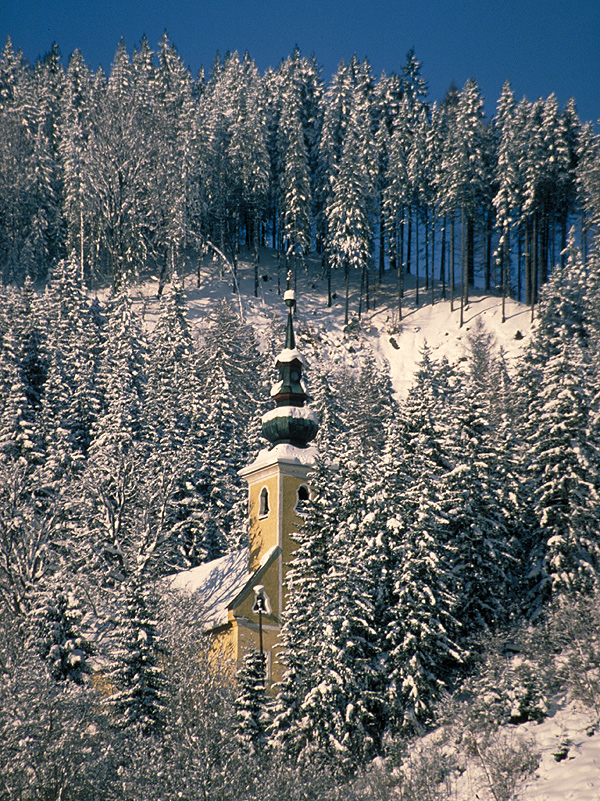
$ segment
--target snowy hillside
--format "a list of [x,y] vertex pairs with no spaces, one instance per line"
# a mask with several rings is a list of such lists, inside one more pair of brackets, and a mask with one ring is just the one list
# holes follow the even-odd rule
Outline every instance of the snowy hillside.
[[[441,299],[441,287],[436,280],[433,306],[429,294],[421,292],[421,304],[416,308],[414,278],[407,275],[401,322],[398,317],[395,275],[386,274],[383,285],[374,290],[375,305],[361,315],[360,326],[365,338],[361,344],[371,346],[381,365],[387,365],[397,398],[405,398],[425,343],[436,359],[444,356],[452,363],[458,363],[466,354],[468,333],[479,320],[493,334],[498,346],[502,348],[509,362],[520,354],[531,326],[531,309],[510,299],[506,301],[506,321],[502,323],[502,298],[474,290],[464,311],[464,324],[460,328],[460,299],[455,297],[452,312],[450,301]],[[272,250],[265,249],[261,252],[259,298],[253,296],[253,267],[250,261],[241,260],[238,267],[241,298],[232,293],[232,281],[227,271],[221,280],[215,278],[215,264],[206,264],[200,275],[200,287],[195,274],[185,276],[190,321],[192,325],[208,313],[220,299],[226,297],[254,328],[260,338],[267,328],[284,319],[283,297],[277,292],[277,261]],[[343,360],[352,365],[356,345],[344,332],[343,277],[334,273],[332,291],[335,296],[331,309],[326,306],[327,291],[318,259],[309,257],[306,269],[299,267],[297,291],[297,322],[318,334],[328,356],[336,361]],[[157,280],[151,280],[140,286],[139,297],[148,327],[152,327],[158,311]],[[356,318],[359,301],[357,277],[353,277],[349,304],[351,321]],[[281,291],[285,288],[285,268],[280,266]],[[446,297],[450,298],[450,289],[446,287]]]
[[[480,321],[511,363],[528,341],[531,327],[531,309],[508,299],[506,305],[506,321],[502,323],[502,299],[474,291],[464,312],[464,326],[460,327],[460,302],[455,300],[453,312],[449,300],[441,301],[441,289],[436,285],[434,306],[428,293],[420,308],[415,307],[414,283],[409,279],[403,305],[403,319],[399,323],[394,276],[387,275],[383,287],[376,289],[376,306],[361,316],[362,337],[350,336],[344,325],[343,285],[333,285],[337,295],[330,310],[326,306],[326,285],[321,281],[318,261],[310,261],[307,270],[299,270],[297,318],[299,327],[309,331],[321,342],[323,357],[352,364],[358,351],[371,347],[381,365],[389,369],[393,387],[399,399],[406,397],[425,342],[436,358],[444,356],[453,364],[465,358],[469,333]],[[511,794],[503,797],[529,801],[591,801],[600,797],[600,735],[594,725],[594,713],[577,702],[561,696],[550,707],[549,716],[540,723],[530,722],[501,728],[496,739],[498,750],[524,742],[538,764],[530,777],[517,780]],[[260,342],[269,328],[284,318],[283,298],[277,293],[277,262],[268,250],[261,254],[259,298],[253,297],[253,269],[250,262],[241,262],[239,268],[240,298],[233,294],[229,275],[215,280],[214,264],[201,272],[200,287],[194,274],[185,278],[189,315],[192,325],[206,315],[218,300],[226,296],[255,329]],[[494,767],[474,757],[462,763],[461,770],[449,778],[452,799],[459,801],[500,797],[490,790],[489,773]],[[146,324],[152,327],[158,307],[155,282],[149,281],[139,288],[139,302],[143,305]],[[358,297],[355,289],[350,296],[351,319],[356,316]],[[281,287],[285,286],[281,267]]]
[[[505,726],[493,735],[486,751],[478,750],[467,760],[459,759],[460,769],[449,777],[450,797],[456,801],[472,801],[476,799],[532,801],[596,801],[600,796],[600,734],[594,722],[596,718],[593,711],[580,703],[561,696],[550,705],[548,717],[539,723],[532,721],[519,725]],[[526,769],[521,774],[518,763]]]

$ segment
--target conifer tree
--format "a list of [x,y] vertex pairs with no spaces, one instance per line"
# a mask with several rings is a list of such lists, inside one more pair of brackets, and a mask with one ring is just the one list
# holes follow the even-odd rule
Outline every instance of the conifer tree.
[[333,173],[331,189],[326,208],[327,240],[328,252],[332,265],[343,271],[345,278],[345,324],[349,323],[349,289],[350,275],[353,270],[358,270],[363,284],[371,255],[373,240],[372,221],[374,176],[373,167],[374,150],[369,109],[355,88],[338,165]]
[[304,745],[301,706],[314,678],[317,655],[321,645],[321,636],[325,623],[323,593],[323,581],[331,566],[331,543],[337,522],[339,484],[339,474],[335,468],[319,461],[311,479],[312,497],[308,502],[304,524],[296,536],[299,545],[287,572],[286,581],[288,596],[281,629],[282,657],[284,676],[273,706],[273,721],[269,736],[270,746],[298,761]]
[[265,656],[255,651],[250,651],[245,654],[243,663],[237,673],[237,692],[234,702],[236,717],[237,729],[235,735],[235,740],[244,754],[259,755],[263,750],[266,744],[266,732],[268,724],[267,699],[265,693],[265,675],[266,665]]
[[590,429],[588,404],[584,387],[586,371],[583,352],[576,344],[565,341],[560,351],[551,357],[544,369],[538,397],[531,409],[536,421],[535,429],[528,437],[530,452],[529,470],[533,480],[533,509],[536,516],[539,540],[533,554],[534,574],[539,578],[537,591],[541,598],[576,592],[589,592],[597,587],[600,556],[596,534],[598,519],[599,455],[594,434]]
[[165,690],[164,675],[161,661],[164,657],[162,641],[157,629],[156,610],[156,600],[150,587],[146,586],[144,576],[135,575],[126,583],[118,614],[118,621],[113,638],[115,643],[111,668],[107,675],[108,682],[115,688],[108,701],[114,712],[117,726],[122,729],[131,729],[145,736],[158,735],[164,724],[165,716]]
[[35,650],[46,664],[53,679],[58,682],[68,680],[81,685],[90,670],[88,658],[93,652],[92,644],[86,639],[83,629],[84,609],[75,587],[68,590],[60,584],[65,574],[58,573],[41,584],[36,590],[28,620],[31,642]]
[[575,591],[590,591],[596,584],[598,554],[592,531],[596,525],[599,460],[596,445],[594,406],[593,323],[589,310],[586,270],[571,235],[564,268],[557,266],[540,296],[538,327],[519,376],[527,442],[526,456],[528,485],[534,519],[530,542],[532,591],[530,603],[535,607],[549,597]]
[[100,409],[100,397],[97,373],[98,369],[102,321],[97,308],[89,305],[84,292],[80,268],[76,257],[73,253],[70,259],[60,262],[54,270],[52,280],[46,292],[45,304],[49,334],[46,345],[48,370],[41,406],[41,417],[45,442],[47,479],[50,483],[60,479],[68,471],[77,471],[83,464],[92,439],[92,431]]

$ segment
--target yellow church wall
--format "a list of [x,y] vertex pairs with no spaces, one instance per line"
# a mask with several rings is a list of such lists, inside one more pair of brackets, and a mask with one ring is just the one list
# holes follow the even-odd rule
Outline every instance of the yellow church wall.
[[[255,582],[263,585],[271,604],[272,614],[263,616],[263,648],[268,657],[270,687],[273,692],[273,684],[281,681],[283,672],[280,656],[282,650],[279,638],[281,613],[285,605],[285,577],[289,564],[299,544],[292,538],[303,522],[303,517],[296,512],[298,488],[302,485],[308,486],[307,477],[310,467],[296,463],[274,461],[255,470],[247,467],[242,473],[248,482],[250,541],[249,569],[252,574],[259,570],[263,556],[278,544],[282,550],[279,554]],[[236,642],[236,660],[241,661],[246,650],[259,649],[258,617],[251,611],[256,599],[250,587],[245,595],[236,601],[235,609],[230,612],[231,620],[235,617],[237,627],[232,634]],[[262,489],[267,488],[269,500],[269,515],[259,516],[260,496]]]
[[[279,627],[270,626],[263,621],[263,651],[267,657],[267,675],[270,682],[281,679],[281,669],[277,661],[275,656],[279,643]],[[259,651],[260,642],[258,622],[247,620],[239,621],[237,630],[239,641],[240,654],[242,655],[252,650]],[[275,679],[276,674],[279,678]]]
[[281,492],[282,504],[282,529],[288,536],[284,538],[282,545],[284,564],[289,562],[298,546],[297,542],[289,536],[293,534],[303,522],[303,518],[294,511],[297,503],[297,494],[298,488],[302,485],[308,486],[305,476],[301,476],[282,474],[281,479],[282,488]]
[[[261,472],[249,485],[249,503],[250,537],[251,546],[249,558],[249,568],[251,573],[259,568],[262,556],[271,548],[279,544],[278,508],[279,504],[279,476],[275,470],[271,470],[267,473]],[[269,513],[265,516],[259,516],[260,494],[263,488],[267,488],[269,501]]]
[[287,593],[285,583],[286,573],[294,554],[298,547],[298,543],[294,536],[303,523],[303,517],[296,512],[298,488],[302,485],[308,486],[305,475],[293,475],[281,474],[282,490],[282,529],[284,533],[282,540],[282,608],[285,609],[286,597]]
[[208,660],[209,664],[214,667],[216,673],[224,674],[232,679],[234,678],[238,661],[240,657],[240,653],[238,647],[238,638],[234,626],[228,624],[211,632]]

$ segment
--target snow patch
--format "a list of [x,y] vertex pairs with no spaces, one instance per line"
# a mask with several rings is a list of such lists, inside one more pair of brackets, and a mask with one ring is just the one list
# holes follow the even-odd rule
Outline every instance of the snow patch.
[[271,410],[262,416],[262,423],[264,424],[273,419],[283,417],[311,420],[318,426],[318,418],[315,412],[308,407],[282,406]]
[[261,450],[255,460],[247,467],[239,471],[240,476],[244,476],[264,467],[281,462],[308,467],[313,467],[318,457],[318,452],[315,446],[309,446],[305,448],[299,448],[293,445],[286,443],[279,443],[271,449],[267,448]]
[[304,364],[303,358],[297,348],[289,349],[291,348],[284,348],[277,357],[275,364],[277,365],[291,362],[295,360],[299,361],[300,363]]

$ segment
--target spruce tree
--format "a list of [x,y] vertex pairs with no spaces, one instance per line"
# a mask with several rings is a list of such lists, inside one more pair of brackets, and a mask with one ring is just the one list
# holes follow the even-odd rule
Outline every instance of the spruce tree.
[[265,694],[266,666],[265,656],[255,651],[250,651],[245,654],[243,663],[237,673],[237,693],[234,701],[236,720],[235,740],[243,754],[260,755],[266,745],[266,732],[268,725],[267,698]]
[[113,652],[111,656],[111,667],[107,674],[107,681],[114,690],[107,701],[114,712],[116,726],[121,729],[131,729],[145,736],[158,735],[163,727],[165,718],[165,685],[163,668],[164,650],[161,638],[157,629],[156,610],[156,598],[143,576],[133,575],[123,586],[122,600],[119,606],[117,625],[113,633]]

